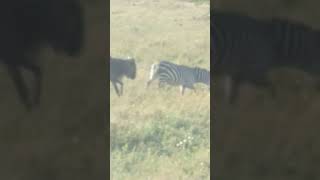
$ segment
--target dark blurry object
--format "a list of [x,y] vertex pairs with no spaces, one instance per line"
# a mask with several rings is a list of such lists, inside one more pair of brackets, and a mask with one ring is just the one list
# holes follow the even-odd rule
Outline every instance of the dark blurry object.
[[220,12],[213,12],[212,31],[211,37],[213,44],[212,52],[213,56],[213,76],[222,76],[226,78],[224,87],[225,99],[230,103],[234,103],[238,95],[240,87],[243,83],[250,83],[256,86],[268,88],[273,96],[275,95],[275,88],[268,77],[268,73],[273,69],[285,67],[295,68],[314,75],[318,74],[320,67],[320,53],[319,49],[320,45],[320,32],[306,26],[301,23],[276,18],[268,20],[259,20],[251,17],[236,13]]
[[[1,21],[0,64],[1,105],[0,120],[0,180],[93,180],[108,179],[108,150],[107,146],[109,130],[107,121],[108,117],[108,88],[106,87],[108,68],[106,68],[107,61],[102,57],[108,57],[109,46],[108,5],[107,1],[101,0],[90,1],[84,0],[15,0],[11,1],[0,1],[0,17]],[[33,108],[31,112],[26,112],[19,103],[15,101],[14,87],[10,87],[11,80],[1,68],[8,66],[18,73],[22,72],[25,86],[29,85],[29,72],[24,73],[24,66],[29,63],[35,66],[39,66],[43,72],[41,103],[37,108]],[[24,100],[32,103],[29,97]],[[24,96],[29,96],[31,89]],[[22,79],[21,75],[17,75]]]
[[245,81],[259,85],[267,85],[266,74],[272,62],[273,55],[273,43],[269,36],[267,29],[266,30],[267,24],[250,17],[235,13],[221,12],[217,12],[215,11],[212,16],[211,33],[211,42],[213,42],[212,54],[213,56],[213,75],[215,79],[217,75],[226,77],[224,88],[225,96],[226,101],[233,103],[235,100],[241,84]]
[[[213,160],[213,179],[282,179],[317,179],[319,176],[317,168],[319,163],[319,144],[317,140],[319,113],[319,93],[312,94],[307,98],[295,95],[282,101],[265,100],[264,103],[256,102],[250,102],[250,97],[245,95],[238,107],[224,106],[218,99],[215,88],[213,111],[214,117],[212,124],[212,151],[214,151]],[[239,86],[246,82],[258,86],[273,89],[272,85],[265,74],[276,68],[283,67],[294,68],[315,75],[319,74],[320,64],[319,60],[320,56],[319,46],[320,44],[319,31],[306,26],[300,23],[277,18],[266,20],[261,20],[238,13],[220,12],[214,12],[212,18],[212,49],[213,75],[215,80],[216,76],[222,76],[230,78],[226,87],[232,90],[234,100]]]
[[[79,54],[83,43],[84,29],[83,11],[78,1],[74,0],[16,0],[12,1],[2,1],[0,5],[0,20],[1,24],[0,35],[0,58],[2,63],[6,65],[15,85],[21,100],[28,109],[35,105],[39,104],[41,94],[42,70],[36,60],[36,55],[42,47],[50,47],[58,52],[62,52],[70,56],[74,56]],[[22,74],[23,69],[27,70],[33,73],[35,81],[34,87],[35,89],[35,96],[33,101],[32,98]]]

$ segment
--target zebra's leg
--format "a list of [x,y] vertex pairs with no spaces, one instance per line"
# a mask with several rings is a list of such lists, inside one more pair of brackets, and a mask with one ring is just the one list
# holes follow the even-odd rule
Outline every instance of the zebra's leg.
[[273,83],[265,76],[263,77],[262,78],[262,86],[263,86],[267,89],[269,94],[270,94],[271,98],[274,99],[276,98],[276,89]]
[[18,93],[20,98],[22,102],[26,107],[29,111],[32,107],[32,103],[31,103],[28,90],[27,85],[26,85],[20,70],[18,69],[17,65],[7,65],[8,71],[11,77],[12,78]]
[[42,88],[42,75],[43,77],[41,70],[39,66],[29,63],[25,63],[21,65],[26,69],[27,69],[33,73],[35,82],[34,89],[35,87],[35,98],[34,96],[35,100],[35,105],[39,105],[40,101],[41,94]]
[[198,92],[194,86],[192,85],[191,89],[196,93]]
[[314,86],[316,91],[320,91],[320,80],[316,79],[315,86]]
[[154,76],[156,75],[150,74],[150,77],[146,84],[146,88],[148,88],[153,81],[158,77]]
[[198,93],[197,92],[196,88],[192,85],[191,84],[188,88],[194,91],[194,93]]
[[113,85],[117,95],[120,97],[121,96],[118,88],[116,82],[112,82]]
[[159,89],[164,87],[164,82],[160,81],[159,80],[158,87]]
[[276,89],[274,85],[275,84],[269,83],[268,90],[269,88],[270,94],[273,99],[276,98],[277,93],[276,95]]
[[153,81],[153,79],[149,79],[151,80],[148,80],[146,84],[146,88],[148,88]]
[[184,95],[185,87],[186,86],[182,85],[180,87],[180,91],[181,95]]
[[148,88],[150,85],[152,81],[148,80],[146,84],[146,88]]

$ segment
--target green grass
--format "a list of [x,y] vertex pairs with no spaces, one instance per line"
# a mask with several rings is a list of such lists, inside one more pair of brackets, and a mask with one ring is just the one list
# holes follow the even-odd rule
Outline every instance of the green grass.
[[149,89],[145,88],[150,66],[161,59],[167,59],[179,64],[183,64],[191,66],[195,65],[208,69],[210,68],[210,51],[209,2],[200,4],[189,1],[170,0],[158,1],[144,1],[112,0],[110,13],[111,19],[111,55],[115,57],[124,57],[131,56],[137,59],[138,74],[135,81],[125,79],[124,97],[118,98],[115,94],[114,89],[110,87],[111,99],[111,110],[110,114],[111,124],[111,180],[150,179],[154,180],[197,179],[209,179],[210,155],[210,94],[205,86],[197,85],[197,93],[187,90],[184,97],[180,96],[178,87],[169,87],[159,90],[156,83],[151,85]]
[[208,0],[190,0],[191,2],[198,3],[210,3],[210,1]]

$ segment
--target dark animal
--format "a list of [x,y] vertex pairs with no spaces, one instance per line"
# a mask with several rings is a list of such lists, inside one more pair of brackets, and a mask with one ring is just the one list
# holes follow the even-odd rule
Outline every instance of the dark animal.
[[[135,59],[131,58],[126,59],[128,60],[123,59],[115,58],[110,57],[110,80],[112,83],[116,92],[119,97],[122,95],[123,95],[123,85],[124,87],[122,80],[124,76],[125,76],[130,79],[135,79],[136,77],[136,66]],[[120,86],[120,91],[118,88],[117,84],[121,85]]]
[[277,18],[266,20],[261,20],[237,13],[221,12],[214,12],[211,24],[211,38],[212,46],[211,51],[213,59],[213,63],[214,76],[221,76],[225,77],[225,81],[224,90],[226,94],[226,98],[229,103],[234,103],[238,95],[240,85],[244,83],[250,83],[256,86],[268,88],[272,96],[276,94],[273,86],[267,77],[268,72],[276,68],[287,67],[292,67],[310,73],[318,73],[320,66],[320,45],[319,32],[300,23]]
[[[39,104],[41,93],[42,71],[36,59],[36,55],[43,47],[50,47],[58,52],[62,52],[70,56],[74,56],[79,54],[83,43],[84,26],[83,11],[78,1],[74,0],[16,0],[12,1],[2,1],[0,7],[0,20],[1,24],[0,35],[0,60],[7,68],[9,73],[13,80],[22,103],[29,109],[33,106]],[[35,94],[33,99],[22,74],[23,69],[32,72],[35,80],[34,89],[35,87]]]
[[172,85],[180,85],[180,91],[182,95],[183,95],[186,88],[190,89],[195,90],[194,85],[196,83],[203,83],[207,85],[208,85],[210,91],[210,73],[208,70],[197,67],[190,67],[182,65],[178,65],[167,61],[160,61],[160,63],[156,63],[152,64],[150,71],[150,75],[149,79],[147,83],[147,88],[154,80],[158,79],[159,81],[159,87],[160,87],[165,83]]

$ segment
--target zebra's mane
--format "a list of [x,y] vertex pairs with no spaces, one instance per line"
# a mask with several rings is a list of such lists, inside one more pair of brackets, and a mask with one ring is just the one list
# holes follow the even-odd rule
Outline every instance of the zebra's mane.
[[216,49],[224,46],[229,47],[225,44],[225,39],[228,35],[237,37],[241,40],[242,36],[256,36],[259,38],[263,38],[270,43],[270,47],[277,47],[278,53],[285,57],[295,57],[300,58],[300,56],[310,56],[313,52],[312,56],[318,56],[318,50],[320,47],[320,31],[307,24],[297,20],[291,20],[287,18],[279,17],[274,17],[267,19],[266,18],[262,19],[252,17],[245,14],[230,12],[215,12],[211,24],[212,29],[211,34],[211,40],[213,48],[210,49],[213,56],[213,65],[219,64],[216,59],[218,55],[222,56],[226,54],[225,50]]

